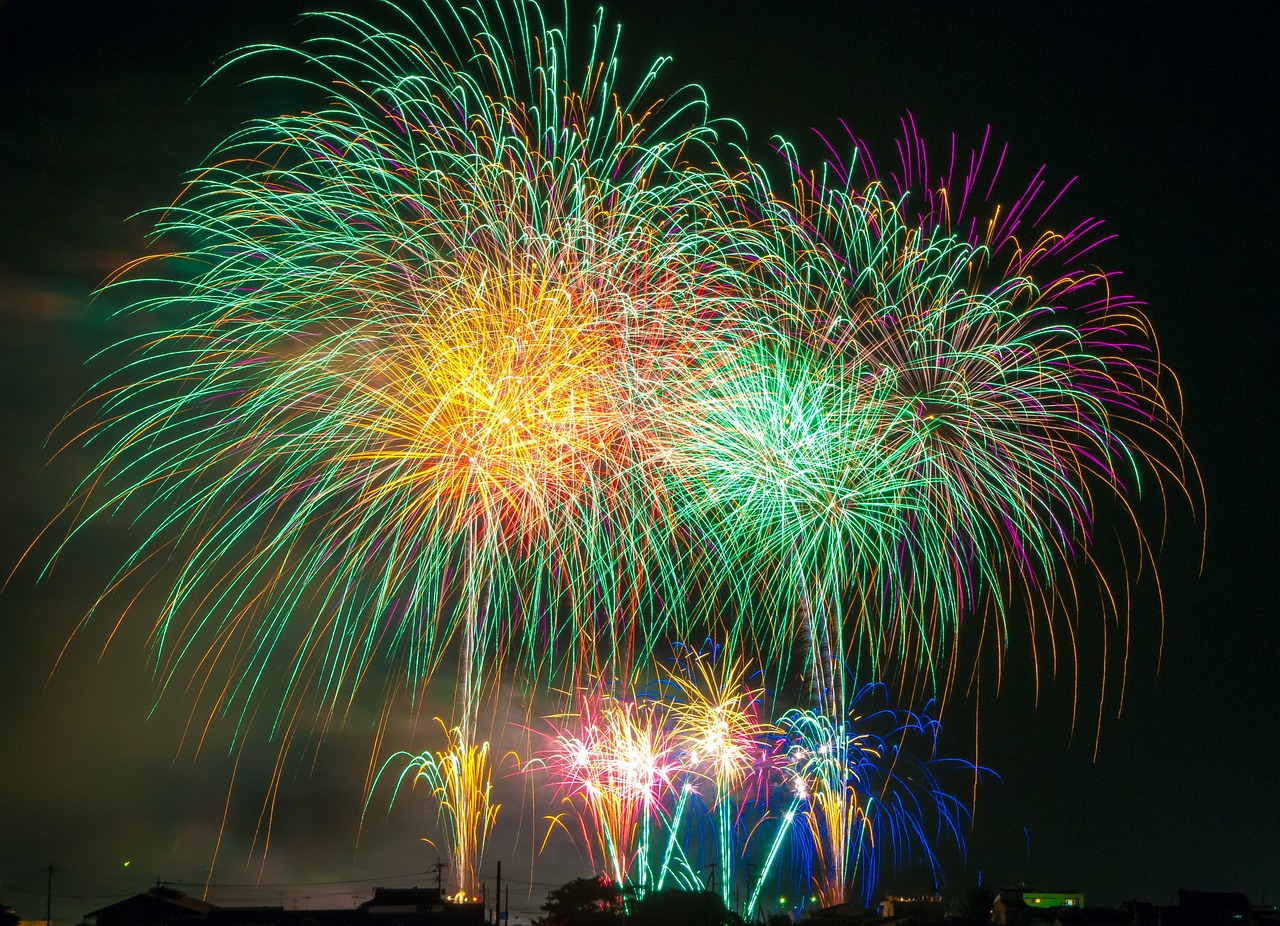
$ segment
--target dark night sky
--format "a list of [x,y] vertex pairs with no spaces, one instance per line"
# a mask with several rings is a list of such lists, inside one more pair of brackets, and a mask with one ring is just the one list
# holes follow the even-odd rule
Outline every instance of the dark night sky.
[[[1165,595],[1163,635],[1153,582],[1137,583],[1125,704],[1108,694],[1096,761],[1097,639],[1081,643],[1080,720],[1071,733],[1072,677],[1044,677],[1036,700],[1030,662],[1015,631],[1000,694],[983,690],[979,759],[1005,779],[981,788],[967,863],[949,859],[950,882],[1078,887],[1099,904],[1134,896],[1168,903],[1178,887],[1246,891],[1255,902],[1280,896],[1279,628],[1275,619],[1276,573],[1275,267],[1275,29],[1220,4],[1197,15],[1162,4],[667,0],[626,0],[609,8],[624,25],[622,66],[634,74],[656,54],[672,54],[671,80],[706,86],[714,114],[739,118],[759,154],[775,132],[800,141],[847,123],[888,160],[899,119],[909,109],[938,154],[954,132],[975,144],[987,125],[1011,146],[1010,178],[1044,163],[1059,182],[1080,178],[1056,211],[1065,222],[1097,214],[1117,237],[1099,255],[1145,303],[1184,391],[1186,435],[1201,467],[1208,501],[1207,556],[1199,573],[1202,520],[1173,498],[1166,546],[1157,554]],[[225,82],[191,96],[220,54],[257,39],[289,39],[297,11],[327,4],[238,0],[0,0],[0,467],[0,565],[7,569],[65,500],[87,460],[75,449],[51,463],[45,437],[99,370],[84,361],[121,332],[87,296],[104,275],[143,248],[144,224],[124,217],[173,198],[183,171],[196,165],[215,142],[271,101]],[[50,680],[56,655],[109,574],[121,541],[115,527],[100,525],[41,583],[24,567],[0,598],[0,899],[28,918],[43,916],[45,865],[54,864],[57,926],[156,881],[204,883],[232,762],[216,747],[197,758],[178,745],[185,717],[180,697],[153,704],[143,627],[131,620],[99,659],[109,621],[88,628]],[[377,883],[428,883],[430,817],[421,803],[374,815],[355,844],[371,725],[359,712],[324,745],[314,771],[288,780],[265,869],[245,863],[272,749],[247,749],[214,881],[213,901],[348,904]],[[532,897],[512,908],[535,909],[547,887],[587,869],[564,851],[530,861],[528,815],[511,851],[517,793],[490,852]],[[973,753],[972,703],[957,703],[948,719],[952,750]]]

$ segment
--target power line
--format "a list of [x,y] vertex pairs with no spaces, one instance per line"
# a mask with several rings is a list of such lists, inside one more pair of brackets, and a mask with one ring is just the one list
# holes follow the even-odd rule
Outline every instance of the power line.
[[[230,882],[210,882],[181,879],[161,879],[164,884],[173,885],[207,887],[211,889],[248,889],[269,891],[281,888],[302,888],[316,886],[332,886],[387,882],[429,875],[433,872],[429,869],[407,873],[378,875],[355,879],[330,880],[324,881],[236,883]],[[150,883],[148,879],[131,876],[106,875],[75,871],[64,869],[58,869],[59,873],[78,877],[138,884]]]
[[[327,886],[386,882],[412,878],[432,874],[432,869],[391,875],[381,875],[355,879],[323,881],[258,883],[242,884],[219,882],[208,882],[208,888],[256,888],[269,889],[291,887]],[[206,882],[197,881],[170,880],[165,883],[173,884],[205,886]]]

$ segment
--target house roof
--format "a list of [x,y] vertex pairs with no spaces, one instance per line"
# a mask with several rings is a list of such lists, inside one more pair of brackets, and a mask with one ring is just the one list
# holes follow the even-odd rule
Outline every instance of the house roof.
[[90,912],[86,916],[97,917],[101,914],[132,913],[145,909],[165,913],[170,916],[184,916],[197,917],[206,915],[217,907],[213,904],[194,898],[181,891],[165,886],[158,886],[141,894],[135,895]]

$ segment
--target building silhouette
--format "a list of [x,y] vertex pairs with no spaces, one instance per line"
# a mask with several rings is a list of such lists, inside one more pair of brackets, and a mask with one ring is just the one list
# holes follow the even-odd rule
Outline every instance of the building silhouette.
[[449,899],[438,889],[377,887],[371,899],[352,909],[290,910],[280,906],[228,907],[208,903],[165,885],[141,893],[86,914],[85,919],[89,926],[478,926],[484,922],[484,906],[480,901]]

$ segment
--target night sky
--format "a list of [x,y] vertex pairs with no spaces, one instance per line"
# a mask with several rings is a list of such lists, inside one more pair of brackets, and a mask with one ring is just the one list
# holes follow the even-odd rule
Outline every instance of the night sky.
[[[954,131],[962,144],[978,144],[986,127],[1011,145],[1005,173],[1014,186],[1043,163],[1058,184],[1079,178],[1054,211],[1064,225],[1098,215],[1116,237],[1096,257],[1144,302],[1184,393],[1186,436],[1202,471],[1208,515],[1172,494],[1159,565],[1165,613],[1149,573],[1136,580],[1122,711],[1115,646],[1103,657],[1098,621],[1082,615],[1079,677],[1042,668],[1038,697],[1024,630],[1015,624],[997,695],[994,666],[984,666],[977,760],[1000,774],[980,787],[967,859],[946,855],[948,883],[1080,888],[1090,903],[1113,904],[1130,897],[1170,903],[1179,887],[1246,892],[1254,902],[1280,899],[1279,631],[1276,616],[1276,255],[1274,28],[1221,4],[1199,15],[1162,4],[627,0],[608,7],[623,24],[622,67],[635,78],[655,55],[672,54],[669,82],[703,84],[715,115],[739,119],[759,157],[777,132],[817,156],[812,128],[840,138],[842,119],[888,163],[900,119],[909,111],[940,161]],[[296,13],[327,4],[238,0],[0,0],[0,519],[5,573],[67,499],[90,462],[75,446],[53,460],[49,432],[104,369],[89,358],[125,332],[89,294],[108,272],[144,250],[147,222],[126,217],[174,198],[183,174],[242,121],[288,102],[225,80],[196,92],[220,55],[252,41],[297,39]],[[177,695],[156,703],[142,620],[125,621],[104,654],[113,616],[105,613],[76,638],[51,676],[60,651],[130,543],[122,526],[100,522],[38,583],[39,555],[18,570],[0,600],[0,899],[28,918],[44,917],[45,866],[54,865],[54,919],[58,926],[163,879],[199,894],[208,875],[233,764],[224,735],[198,756],[181,740],[190,704]],[[359,830],[374,714],[358,710],[324,742],[314,766],[288,770],[265,863],[251,844],[275,748],[258,740],[244,751],[209,897],[219,903],[354,904],[376,885],[431,884],[433,822],[426,802],[378,800]],[[512,912],[535,910],[549,887],[590,870],[563,842],[534,859],[544,806],[520,816],[518,783],[502,780],[506,810],[487,856],[486,873],[500,857],[513,884]],[[974,700],[955,699],[945,716],[949,751],[974,757]],[[396,718],[405,749],[434,744],[435,732]],[[1152,543],[1161,544],[1159,498],[1146,499]],[[587,29],[591,4],[573,5],[578,27]],[[1099,721],[1098,697],[1105,665],[1108,689]],[[909,871],[884,886],[916,886]]]

